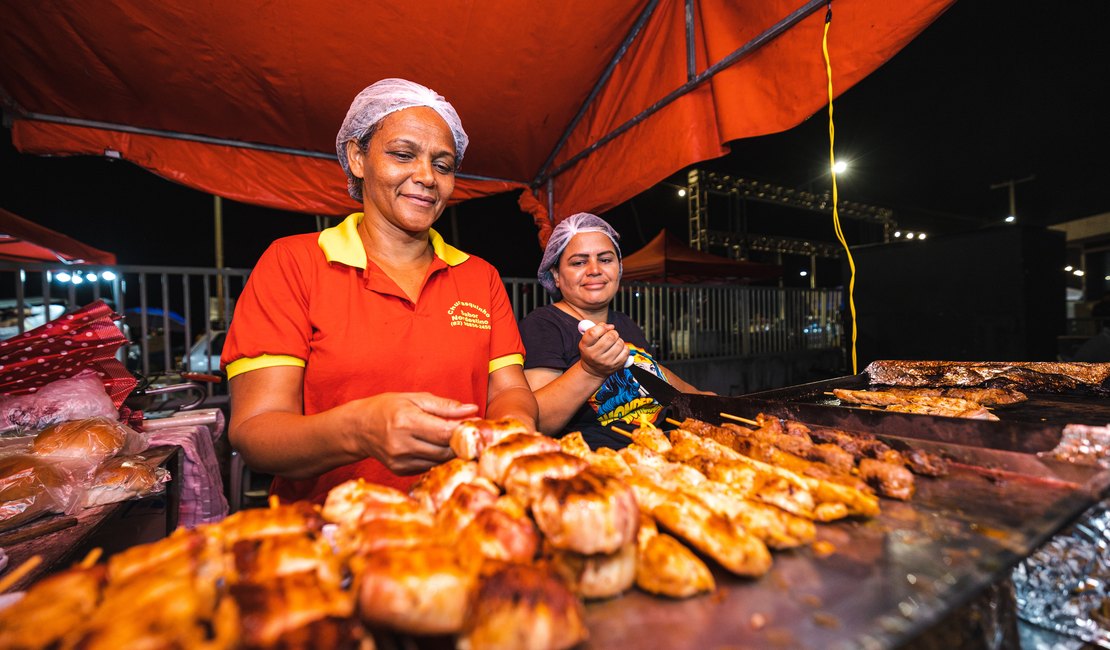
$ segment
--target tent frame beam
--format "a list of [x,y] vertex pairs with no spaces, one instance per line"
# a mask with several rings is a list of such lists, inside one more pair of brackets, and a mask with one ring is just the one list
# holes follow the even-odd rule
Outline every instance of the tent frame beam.
[[[92,120],[21,111],[13,118],[50,123],[158,137],[274,153],[327,160],[335,160],[335,154],[250,142],[172,131],[118,124]],[[520,185],[523,181],[518,181],[486,176],[457,173],[455,177],[471,180],[499,182]]]
[[540,182],[559,175],[598,149],[635,126],[674,101],[688,93],[723,70],[756,51],[785,32],[796,24],[827,4],[828,0],[808,0],[806,3],[730,54],[717,63],[712,65],[689,81],[616,128],[554,169],[544,178],[536,179]]
[[532,183],[532,188],[537,188],[557,174],[546,175],[548,170],[567,142],[580,121],[593,103],[597,96],[607,83],[615,68],[623,58],[631,44],[639,34],[643,27],[653,14],[658,4],[658,0],[650,0],[647,6],[643,9],[635,22],[591,90],[589,94],[565,130],[554,148],[540,169]]

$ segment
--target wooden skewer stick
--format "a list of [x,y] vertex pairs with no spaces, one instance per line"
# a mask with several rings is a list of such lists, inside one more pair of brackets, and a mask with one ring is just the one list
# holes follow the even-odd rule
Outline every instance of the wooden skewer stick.
[[610,428],[614,431],[631,439],[634,436],[629,432],[614,425],[613,424]]
[[746,424],[759,427],[760,423],[756,421],[723,412],[718,415],[724,418],[730,419],[736,421]]
[[682,422],[675,420],[671,418],[665,418],[666,422],[677,426],[681,426]]
[[78,566],[82,569],[87,569],[93,566],[100,558],[103,552],[102,547],[96,547],[91,549],[84,559],[82,559]]
[[36,568],[42,561],[42,557],[38,555],[34,555],[26,560],[24,563],[10,572],[0,580],[0,593],[4,592]]

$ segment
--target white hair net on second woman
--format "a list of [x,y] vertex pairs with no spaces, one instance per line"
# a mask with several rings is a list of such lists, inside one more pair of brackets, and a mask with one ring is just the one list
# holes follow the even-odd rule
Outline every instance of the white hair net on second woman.
[[537,274],[540,283],[555,300],[560,300],[563,296],[556,285],[552,269],[557,265],[564,250],[574,236],[583,232],[599,232],[608,236],[613,243],[618,257],[619,271],[618,279],[623,273],[623,264],[619,261],[622,256],[618,241],[620,236],[606,221],[595,215],[588,213],[577,213],[556,225],[547,243]]
[[352,175],[347,159],[346,142],[360,139],[375,125],[389,114],[408,108],[422,106],[432,108],[442,117],[453,134],[456,151],[456,168],[461,162],[468,144],[468,137],[462,127],[461,120],[452,105],[442,96],[421,84],[398,78],[387,78],[374,83],[363,90],[355,97],[339,130],[336,139],[337,157],[348,179],[349,194],[357,201],[362,201],[361,179]]

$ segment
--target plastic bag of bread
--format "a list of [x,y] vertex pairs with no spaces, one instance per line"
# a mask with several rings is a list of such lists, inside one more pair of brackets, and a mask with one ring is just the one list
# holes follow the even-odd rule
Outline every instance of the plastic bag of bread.
[[170,479],[170,473],[156,462],[142,456],[121,456],[108,459],[99,465],[79,499],[84,508],[124,501],[157,493],[162,491],[166,482]]
[[61,464],[48,459],[28,454],[15,454],[0,458],[0,531],[6,531],[20,526],[44,514],[59,513],[66,511],[72,505],[75,492],[69,471]]
[[40,456],[48,456],[58,459],[82,460],[95,464],[113,456],[135,454],[144,450],[147,445],[146,437],[123,424],[104,417],[91,418],[64,422],[52,425],[39,432],[31,443],[31,453]]

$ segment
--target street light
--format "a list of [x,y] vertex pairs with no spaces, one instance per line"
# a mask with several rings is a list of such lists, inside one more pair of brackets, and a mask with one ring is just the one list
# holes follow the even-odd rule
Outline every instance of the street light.
[[845,172],[848,166],[847,162],[841,160],[837,160],[832,166],[832,171],[837,174]]

